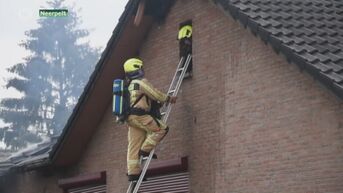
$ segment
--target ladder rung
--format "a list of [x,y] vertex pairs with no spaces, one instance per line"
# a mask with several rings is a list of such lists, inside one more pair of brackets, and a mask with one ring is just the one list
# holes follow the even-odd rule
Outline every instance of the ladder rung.
[[184,67],[180,68],[176,71],[179,72],[181,71],[184,70]]
[[175,91],[175,89],[173,90],[168,91],[168,94],[174,93]]

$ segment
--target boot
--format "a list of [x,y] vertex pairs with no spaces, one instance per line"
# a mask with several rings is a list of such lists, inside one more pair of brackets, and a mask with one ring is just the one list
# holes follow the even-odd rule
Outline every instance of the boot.
[[[140,174],[134,174],[130,175],[126,175],[128,176],[128,181],[131,181],[129,182],[134,181],[138,181],[140,176]],[[147,180],[144,176],[143,181],[147,181]]]

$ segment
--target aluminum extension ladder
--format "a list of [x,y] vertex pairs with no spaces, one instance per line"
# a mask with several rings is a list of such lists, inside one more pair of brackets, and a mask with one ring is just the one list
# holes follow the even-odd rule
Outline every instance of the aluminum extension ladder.
[[[180,87],[185,75],[185,73],[187,69],[192,58],[192,54],[188,54],[186,58],[186,61],[184,62],[185,57],[182,57],[179,62],[178,66],[171,83],[169,88],[167,94],[173,96],[177,96]],[[138,180],[139,181],[131,181],[128,188],[127,193],[137,193],[146,173],[147,170],[152,159],[152,157],[155,151],[155,149],[153,149],[150,153],[148,159],[144,161],[140,159],[140,161],[144,166],[142,170],[141,174]],[[167,120],[169,116],[171,109],[171,104],[169,103],[162,107],[161,113],[163,122],[166,123]]]

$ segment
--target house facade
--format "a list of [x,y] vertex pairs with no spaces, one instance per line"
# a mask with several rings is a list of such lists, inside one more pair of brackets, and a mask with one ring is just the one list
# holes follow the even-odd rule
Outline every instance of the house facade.
[[[28,167],[24,163],[4,175],[0,181],[1,193],[43,193],[82,192],[79,188],[86,187],[90,190],[92,184],[103,191],[110,193],[125,192],[128,186],[126,174],[127,126],[117,124],[112,114],[111,88],[112,80],[123,76],[122,64],[129,57],[138,56],[143,60],[146,77],[156,87],[166,92],[179,62],[179,47],[176,39],[180,23],[191,21],[193,28],[192,44],[193,60],[193,77],[183,81],[177,102],[173,107],[168,123],[171,131],[157,149],[158,160],[150,171],[152,177],[180,175],[185,176],[186,187],[178,192],[199,193],[291,192],[302,193],[343,192],[343,105],[342,100],[343,58],[335,60],[334,56],[339,58],[343,48],[341,40],[343,21],[338,18],[336,35],[327,36],[338,41],[334,46],[340,49],[321,53],[315,43],[310,44],[306,41],[300,45],[283,42],[282,38],[295,39],[307,38],[306,34],[297,36],[296,30],[304,30],[300,27],[296,28],[286,27],[284,23],[273,25],[277,18],[287,18],[286,12],[306,13],[304,17],[312,14],[307,10],[318,7],[324,9],[324,15],[329,15],[327,1],[282,1],[239,1],[179,0],[162,2],[158,0],[142,1],[130,0],[113,34],[104,53],[62,135],[45,159]],[[329,69],[331,63],[339,70],[325,71],[318,67],[321,63]],[[333,0],[331,8],[340,8],[340,3]],[[313,52],[301,47],[308,45],[319,51]],[[301,51],[283,48],[298,45]],[[258,23],[262,21],[271,21],[271,25]],[[321,78],[318,74],[337,78]],[[324,22],[325,18],[321,20],[312,19],[316,22]],[[254,22],[261,28],[254,29]],[[310,55],[319,59],[310,60]],[[320,59],[324,54],[328,59]],[[286,30],[296,29],[291,33]],[[253,18],[253,14],[261,16]],[[302,6],[303,10],[295,9]],[[279,17],[274,13],[281,13]],[[270,36],[263,34],[269,32]]]

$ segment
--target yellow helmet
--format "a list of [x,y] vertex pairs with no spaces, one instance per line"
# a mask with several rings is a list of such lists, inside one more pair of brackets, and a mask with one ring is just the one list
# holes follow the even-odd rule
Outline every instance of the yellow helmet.
[[142,60],[141,60],[137,58],[131,58],[127,60],[124,64],[124,69],[125,73],[133,72],[138,70],[142,68],[143,67],[143,63]]
[[182,27],[179,31],[178,36],[178,40],[182,39],[183,38],[190,38],[192,35],[192,26],[190,25],[186,25]]

